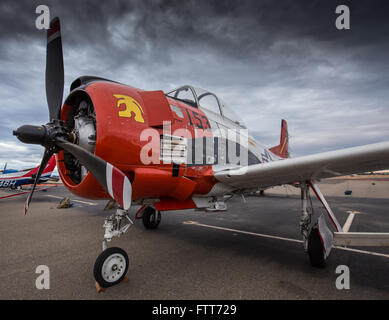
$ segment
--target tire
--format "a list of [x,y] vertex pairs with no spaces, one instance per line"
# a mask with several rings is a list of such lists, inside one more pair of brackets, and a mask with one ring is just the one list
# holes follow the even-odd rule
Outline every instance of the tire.
[[319,233],[319,231],[317,227],[315,227],[311,229],[308,240],[308,253],[310,262],[313,267],[322,268],[326,266],[326,259],[324,250]]
[[145,208],[142,217],[143,225],[144,225],[146,229],[153,229],[157,228],[160,223],[161,219],[161,212],[149,206]]
[[[98,257],[94,265],[94,275],[95,279],[99,284],[102,287],[106,288],[117,284],[121,282],[125,276],[128,270],[129,261],[127,253],[123,249],[116,247],[110,247],[103,251]],[[115,265],[118,269],[114,270]],[[118,272],[115,271],[118,270]]]

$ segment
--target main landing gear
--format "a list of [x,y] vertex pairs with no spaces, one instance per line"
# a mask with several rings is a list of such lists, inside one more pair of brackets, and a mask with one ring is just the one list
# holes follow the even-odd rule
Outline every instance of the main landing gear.
[[319,267],[325,267],[325,257],[323,247],[320,241],[320,237],[318,231],[317,226],[311,226],[311,221],[313,213],[313,208],[309,193],[309,183],[301,183],[301,189],[302,211],[300,219],[300,230],[303,237],[304,250],[307,252],[312,266]]
[[154,229],[158,227],[160,223],[161,219],[161,212],[152,207],[148,206],[146,207],[145,208],[142,217],[142,221],[145,228],[150,229]]
[[142,219],[143,224],[146,229],[156,229],[159,225],[161,221],[161,212],[155,208],[151,206],[149,206],[143,205],[138,211],[136,214],[136,219]]
[[126,232],[133,223],[131,219],[130,219],[126,210],[118,209],[115,213],[105,219],[104,225],[105,231],[103,243],[102,245],[103,251],[96,260],[94,267],[94,275],[96,282],[96,288],[98,292],[102,292],[104,287],[106,288],[127,280],[126,276],[127,270],[128,272],[129,261],[127,253],[122,248],[114,247],[107,248],[107,243],[111,241],[114,237],[119,237]]
[[326,260],[328,257],[332,248],[334,238],[333,234],[327,225],[324,216],[320,215],[316,222],[312,226],[311,222],[313,214],[313,208],[309,193],[311,187],[316,196],[321,202],[335,228],[339,233],[342,229],[324,197],[315,183],[308,181],[300,184],[302,205],[302,211],[300,221],[300,229],[303,237],[304,249],[308,254],[310,262],[312,266],[321,268],[326,265]]

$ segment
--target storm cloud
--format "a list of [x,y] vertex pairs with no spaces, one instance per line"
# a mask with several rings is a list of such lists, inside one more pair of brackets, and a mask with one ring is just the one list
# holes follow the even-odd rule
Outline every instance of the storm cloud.
[[[48,119],[44,83],[45,55],[45,32],[35,28],[35,8],[40,4],[49,5],[51,15],[61,17],[65,72],[65,96],[72,81],[80,75],[94,75],[114,80],[147,90],[167,90],[185,84],[191,84],[215,92],[244,119],[253,136],[266,145],[278,144],[281,118],[288,119],[292,157],[301,155],[389,140],[389,5],[384,1],[227,1],[3,1],[0,5],[0,111],[0,166],[6,162],[15,167],[38,163],[43,150],[38,146],[22,146],[12,134],[12,130],[23,124],[44,124]],[[351,30],[338,30],[335,26],[335,8],[340,4],[348,5],[351,13]]]

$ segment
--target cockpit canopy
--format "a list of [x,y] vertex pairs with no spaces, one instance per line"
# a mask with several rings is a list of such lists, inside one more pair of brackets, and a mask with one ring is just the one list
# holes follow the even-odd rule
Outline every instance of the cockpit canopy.
[[210,111],[227,119],[233,122],[243,128],[246,128],[243,122],[238,115],[221,100],[217,95],[213,93],[200,88],[195,87],[187,85],[185,85],[167,93],[166,92],[166,96],[183,102],[195,108],[205,109],[206,111]]

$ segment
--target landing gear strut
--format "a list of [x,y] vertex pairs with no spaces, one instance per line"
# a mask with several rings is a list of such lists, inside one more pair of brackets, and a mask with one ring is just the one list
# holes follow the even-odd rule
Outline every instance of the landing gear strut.
[[308,249],[308,236],[309,238],[311,219],[313,214],[313,210],[312,205],[308,206],[309,192],[309,184],[305,182],[300,184],[301,192],[302,210],[300,220],[300,230],[303,237],[304,249],[307,253]]
[[114,237],[119,237],[126,232],[133,223],[129,217],[127,210],[118,209],[115,213],[105,219],[104,225],[105,231],[103,243],[102,245],[103,251],[96,260],[94,267],[94,275],[96,282],[97,291],[100,292],[105,288],[112,286],[126,280],[125,276],[128,270],[129,261],[127,253],[123,249],[116,247],[107,248],[107,243],[111,241]]

